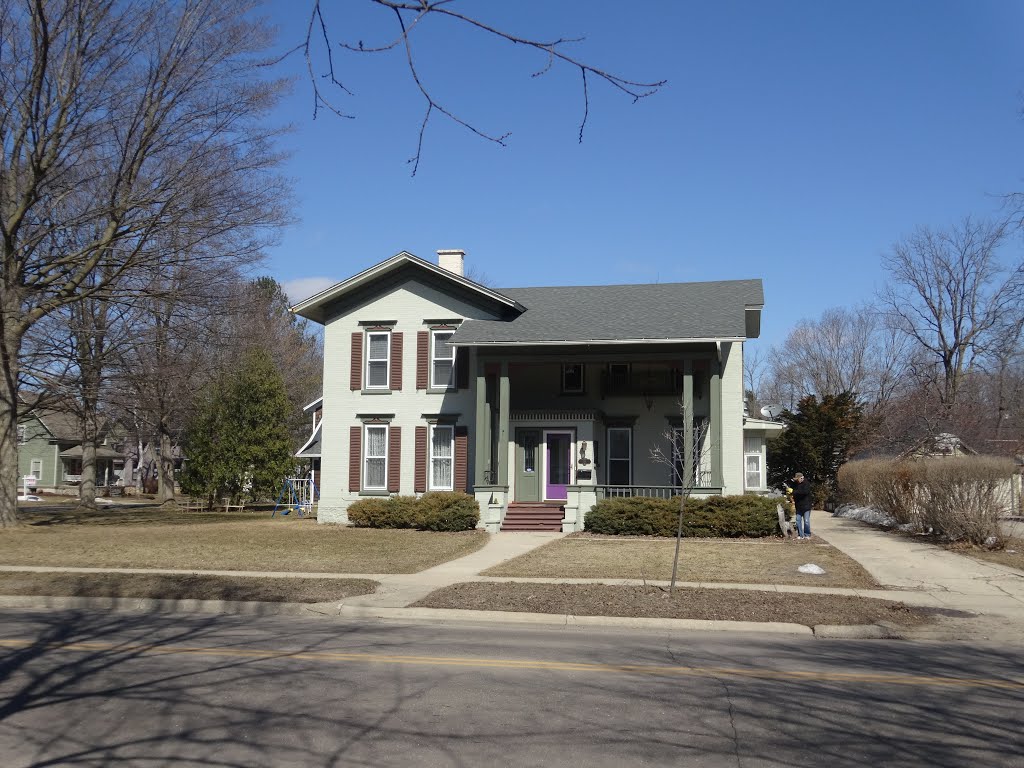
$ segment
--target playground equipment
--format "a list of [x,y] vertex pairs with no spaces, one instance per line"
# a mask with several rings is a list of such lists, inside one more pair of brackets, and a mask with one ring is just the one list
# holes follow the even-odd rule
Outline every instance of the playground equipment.
[[310,477],[302,477],[286,478],[272,513],[272,517],[277,514],[278,510],[283,507],[281,512],[282,516],[288,515],[293,511],[300,517],[311,515],[313,510],[313,506],[318,499],[319,493],[311,475]]

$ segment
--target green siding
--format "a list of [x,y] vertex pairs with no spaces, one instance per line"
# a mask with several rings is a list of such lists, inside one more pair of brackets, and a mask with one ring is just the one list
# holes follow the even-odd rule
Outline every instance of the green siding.
[[57,445],[52,442],[49,434],[37,418],[29,418],[20,424],[25,427],[25,442],[18,445],[19,479],[19,489],[21,485],[21,477],[30,473],[33,459],[42,462],[42,470],[39,481],[39,487],[51,488],[55,487],[59,461]]

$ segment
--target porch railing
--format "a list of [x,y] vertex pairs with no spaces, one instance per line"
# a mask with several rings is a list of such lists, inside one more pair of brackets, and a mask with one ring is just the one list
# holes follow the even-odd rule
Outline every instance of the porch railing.
[[[598,500],[606,498],[627,498],[634,497],[668,499],[682,495],[685,489],[681,486],[597,485],[595,489]],[[707,477],[701,479],[700,485],[688,490],[692,493],[705,494],[719,494],[723,491],[721,487],[714,487],[710,485],[710,472]]]

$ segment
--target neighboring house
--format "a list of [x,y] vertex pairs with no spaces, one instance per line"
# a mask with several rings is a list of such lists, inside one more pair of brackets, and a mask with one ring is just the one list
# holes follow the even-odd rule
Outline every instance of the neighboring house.
[[[81,482],[82,459],[81,430],[77,418],[72,414],[52,409],[36,408],[18,420],[18,440],[19,474],[22,479],[33,478],[37,489],[55,490],[60,488],[77,486]],[[96,483],[101,484],[118,482],[124,464],[122,454],[114,448],[105,436],[96,449]],[[19,488],[25,483],[19,481]]]
[[[586,511],[602,497],[635,495],[670,496],[679,491],[672,467],[650,460],[655,445],[698,481],[694,496],[765,490],[764,442],[776,429],[774,423],[743,419],[743,341],[759,336],[763,291],[760,280],[642,285],[493,289],[465,278],[463,251],[439,251],[436,265],[404,251],[294,306],[292,312],[325,326],[323,417],[304,451],[321,454],[319,521],[347,523],[347,507],[360,498],[455,489],[475,494],[481,508],[481,525],[491,531],[532,526],[581,531]],[[665,435],[675,438],[680,449],[673,452]]]
[[935,458],[954,457],[970,455],[977,455],[977,451],[967,445],[955,434],[944,432],[935,435],[929,436],[920,440],[910,449],[901,454],[900,458]]

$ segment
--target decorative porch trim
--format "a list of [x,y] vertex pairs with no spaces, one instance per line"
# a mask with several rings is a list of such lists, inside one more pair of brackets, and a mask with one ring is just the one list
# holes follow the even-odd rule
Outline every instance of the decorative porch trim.
[[551,410],[523,411],[513,411],[510,415],[510,421],[517,421],[566,422],[593,421],[599,420],[600,416],[598,411],[582,410],[575,411],[550,409]]

